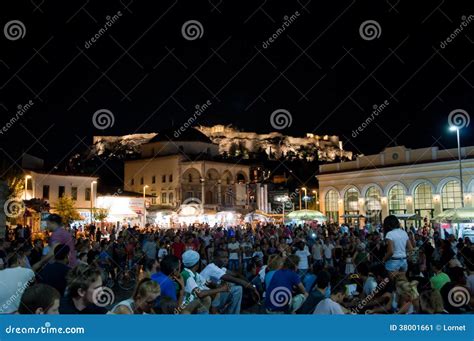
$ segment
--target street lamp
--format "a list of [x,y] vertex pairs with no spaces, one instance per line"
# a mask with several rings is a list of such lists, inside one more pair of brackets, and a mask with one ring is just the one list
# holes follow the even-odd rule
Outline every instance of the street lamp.
[[143,227],[145,227],[146,221],[146,203],[145,199],[146,193],[146,188],[150,187],[148,185],[144,185],[143,188],[143,194],[144,208],[143,223]]
[[[93,222],[93,203],[94,193],[93,188],[94,184],[97,184],[97,181],[95,180],[91,182],[91,186],[90,201],[91,219],[91,225]],[[95,205],[95,201],[94,199],[94,203]]]
[[304,197],[305,205],[305,209],[307,209],[307,189],[306,187],[302,187],[302,189],[305,193]]
[[461,154],[460,135],[460,130],[461,128],[454,125],[451,125],[449,129],[451,130],[449,131],[456,131],[457,137],[458,152],[459,166],[460,189],[461,193],[461,203],[463,209],[464,207],[464,199],[463,186],[462,167]]
[[319,203],[317,195],[317,191],[316,190],[312,190],[313,195],[314,194],[316,206],[316,210],[319,210],[319,206],[318,208]]
[[28,179],[30,179],[33,177],[30,175],[26,175],[25,178],[25,193],[24,195],[26,201],[27,199],[27,187]]

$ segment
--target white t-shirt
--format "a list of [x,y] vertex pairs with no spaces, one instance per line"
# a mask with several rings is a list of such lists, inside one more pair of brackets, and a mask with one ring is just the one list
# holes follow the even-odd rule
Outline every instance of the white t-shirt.
[[33,283],[35,276],[34,272],[30,269],[19,267],[9,268],[0,271],[0,314],[13,313],[17,311],[19,306],[22,295],[29,285]]
[[306,249],[302,250],[298,250],[294,253],[299,257],[299,261],[298,268],[300,270],[306,270],[309,268],[308,261],[308,256],[310,256],[310,254],[308,250]]
[[323,314],[327,315],[340,314],[344,314],[344,313],[339,303],[336,302],[329,298],[326,298],[319,302],[314,311],[313,314]]
[[331,259],[332,257],[332,250],[334,249],[334,245],[330,243],[329,245],[324,244],[323,246],[324,256],[327,259]]
[[238,252],[240,248],[240,244],[237,242],[233,242],[235,243],[230,243],[228,244],[229,256],[229,260],[238,260],[239,258]]
[[219,283],[222,276],[226,274],[226,269],[224,268],[220,268],[216,265],[214,263],[210,263],[212,264],[209,264],[202,270],[200,274],[202,278],[203,278],[205,282],[209,281],[215,283]]
[[386,234],[386,239],[393,241],[393,253],[392,258],[405,258],[406,256],[406,246],[408,239],[409,239],[407,234],[404,230],[400,228],[396,228]]
[[318,243],[317,243],[312,246],[313,259],[316,260],[322,260],[322,245]]
[[252,256],[252,247],[251,243],[247,242],[243,242],[241,245],[241,246],[243,250],[243,259],[250,259]]

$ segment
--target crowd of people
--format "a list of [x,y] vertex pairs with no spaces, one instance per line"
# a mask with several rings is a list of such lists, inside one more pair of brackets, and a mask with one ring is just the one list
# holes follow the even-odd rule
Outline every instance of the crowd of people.
[[[474,312],[474,246],[469,238],[457,239],[452,235],[443,240],[433,227],[404,229],[394,215],[386,217],[381,227],[371,231],[346,224],[324,224],[281,225],[266,223],[219,226],[195,225],[179,229],[159,229],[147,225],[142,228],[126,225],[98,235],[97,229],[89,228],[92,232],[79,234],[64,223],[59,215],[52,214],[47,217],[47,230],[42,238],[32,238],[30,233],[17,233],[8,239],[0,239],[0,314],[234,314],[247,313],[270,314],[468,314]],[[124,278],[135,287],[124,289]],[[114,301],[114,296],[124,296],[121,300]],[[108,294],[112,299],[103,300]]]

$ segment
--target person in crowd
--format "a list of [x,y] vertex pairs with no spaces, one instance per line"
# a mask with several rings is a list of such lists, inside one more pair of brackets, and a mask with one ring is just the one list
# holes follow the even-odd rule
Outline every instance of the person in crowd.
[[142,249],[144,253],[148,260],[151,260],[156,259],[157,255],[157,247],[156,243],[152,234],[149,234],[147,238],[143,245],[143,247]]
[[59,306],[61,294],[53,287],[46,284],[36,284],[31,286],[26,289],[21,297],[20,304],[18,310],[18,314],[37,314],[41,315],[44,314],[46,315],[59,314]]
[[345,314],[344,308],[341,305],[345,297],[346,293],[346,289],[343,285],[339,285],[334,288],[335,289],[331,288],[331,292],[329,297],[325,297],[321,299],[314,310],[313,314],[337,315]]
[[432,263],[432,267],[434,274],[430,279],[430,283],[432,288],[436,290],[440,291],[443,286],[447,283],[451,281],[450,277],[445,273],[443,271],[443,266],[441,262],[442,261],[433,261]]
[[383,221],[384,228],[387,232],[385,238],[387,241],[387,250],[383,260],[388,271],[393,272],[406,272],[408,268],[407,257],[407,251],[412,251],[412,246],[407,234],[400,226],[398,218],[393,215],[389,215]]
[[[295,255],[289,255],[285,260],[282,269],[276,271],[271,280],[266,293],[265,302],[265,307],[268,313],[295,313],[302,305],[308,296],[308,294],[305,289],[297,272],[298,271],[299,257]],[[292,295],[295,288],[296,290],[296,295]]]
[[240,243],[236,241],[236,237],[232,237],[230,241],[227,246],[227,247],[229,254],[229,262],[228,266],[229,270],[234,271],[238,270],[240,265],[239,266],[239,261],[241,253]]
[[424,314],[443,314],[447,312],[444,309],[442,296],[438,290],[431,289],[433,290],[426,290],[420,294],[420,309],[419,313]]
[[41,259],[43,255],[43,241],[40,239],[36,239],[33,244],[33,248],[31,251],[29,259],[30,263],[32,266],[39,262]]
[[8,266],[6,269],[0,270],[0,313],[2,314],[15,313],[19,307],[21,296],[26,289],[35,282],[35,275],[33,271],[25,266],[24,259],[17,253],[13,253],[7,258]]
[[57,244],[63,244],[68,246],[70,251],[69,256],[69,264],[72,268],[77,265],[77,262],[75,248],[75,244],[72,235],[64,229],[62,217],[57,214],[50,214],[46,219],[46,224],[47,230],[51,232],[49,244],[52,248],[49,255],[49,258],[52,258],[53,254],[51,254]]
[[154,313],[153,309],[156,304],[156,300],[160,295],[160,286],[156,282],[149,278],[145,278],[139,281],[131,298],[124,300],[120,302],[112,308],[111,313],[116,314],[147,314]]
[[230,287],[226,284],[221,285],[213,289],[207,288],[205,279],[196,271],[199,269],[200,261],[200,257],[199,253],[193,250],[186,250],[182,256],[184,268],[181,274],[184,282],[185,290],[185,297],[183,303],[183,310],[190,313],[195,312],[205,314],[209,313],[212,297],[216,297],[216,295],[222,292],[228,292]]
[[230,288],[229,292],[221,292],[212,302],[212,308],[213,312],[218,312],[232,314],[240,314],[241,302],[242,302],[243,288],[251,290],[253,295],[258,298],[255,300],[258,301],[260,296],[256,287],[243,276],[239,273],[228,270],[224,267],[228,262],[228,252],[224,250],[217,250],[214,258],[214,262],[207,265],[201,272],[202,278],[209,284],[220,285],[222,281],[230,283]]
[[171,245],[171,254],[179,258],[180,260],[182,254],[185,250],[186,245],[185,244],[180,238],[181,237],[177,236],[174,238],[174,242]]
[[298,267],[298,274],[299,274],[301,278],[305,277],[308,272],[310,267],[309,265],[311,261],[311,254],[308,250],[308,248],[305,244],[304,241],[300,241],[297,245],[297,250],[295,251],[295,255],[298,256],[299,260]]
[[102,280],[100,272],[96,267],[87,265],[78,265],[70,270],[67,277],[67,295],[61,298],[59,310],[61,314],[103,314],[107,313],[107,309],[96,304],[103,301],[101,295],[105,294],[102,290]]
[[71,268],[67,265],[69,262],[69,258],[70,250],[68,246],[63,244],[57,244],[54,249],[54,262],[46,264],[37,274],[36,278],[39,283],[46,284],[54,288],[63,296],[67,285],[67,275],[70,269]]
[[297,311],[297,314],[312,314],[315,310],[316,306],[324,299],[327,297],[330,286],[331,277],[328,271],[322,271],[318,273],[316,283],[316,287],[309,293],[308,297],[303,304]]
[[324,261],[326,266],[329,267],[333,266],[333,251],[335,247],[334,246],[330,240],[329,238],[325,238],[323,247]]
[[[161,297],[167,297],[176,302],[178,307],[182,305],[184,294],[184,282],[181,276],[180,271],[181,266],[180,261],[178,257],[173,255],[169,255],[164,257],[160,264],[160,270],[151,276],[151,279],[157,283],[158,283],[161,289]],[[156,305],[159,305],[159,300],[157,300]]]

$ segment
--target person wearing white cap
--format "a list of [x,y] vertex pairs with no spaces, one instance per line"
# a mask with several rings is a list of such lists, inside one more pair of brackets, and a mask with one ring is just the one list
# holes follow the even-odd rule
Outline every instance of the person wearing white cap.
[[182,313],[191,313],[196,312],[202,314],[208,314],[210,308],[212,299],[211,296],[214,297],[219,293],[229,291],[229,287],[225,284],[214,289],[210,289],[206,286],[206,282],[197,271],[199,269],[200,261],[200,257],[199,253],[193,250],[188,250],[182,254],[182,260],[184,268],[181,274],[183,278],[185,286],[185,296],[182,307]]

